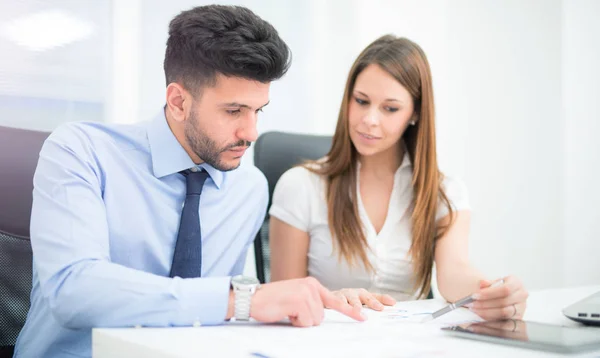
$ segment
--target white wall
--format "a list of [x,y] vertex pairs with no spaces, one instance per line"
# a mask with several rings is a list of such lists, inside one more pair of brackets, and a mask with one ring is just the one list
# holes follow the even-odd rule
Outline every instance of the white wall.
[[468,186],[473,210],[471,260],[491,277],[513,274],[517,275],[532,289],[563,284],[561,274],[563,267],[562,243],[564,222],[563,215],[564,198],[563,191],[564,154],[563,121],[561,110],[561,1],[482,1],[462,0],[453,2],[448,12],[447,38],[448,46],[449,92],[439,94],[448,97],[449,107],[439,115],[440,154],[450,169],[464,170],[461,174]]
[[565,171],[565,232],[563,244],[565,269],[564,274],[565,282],[569,285],[598,284],[600,280],[600,267],[598,257],[600,250],[600,143],[599,139],[600,131],[600,1],[592,0],[572,0],[563,2],[563,44],[562,83],[566,162]]
[[[469,188],[473,214],[471,241],[471,259],[488,277],[516,274],[532,289],[600,282],[600,261],[593,258],[600,248],[599,210],[600,192],[598,186],[600,146],[594,137],[600,126],[600,71],[597,65],[600,61],[600,2],[595,0],[420,0],[330,0],[284,1],[249,0],[239,2],[273,24],[293,50],[293,64],[287,76],[272,85],[271,102],[259,121],[259,131],[279,130],[320,134],[333,133],[346,76],[355,57],[367,44],[382,34],[393,33],[411,38],[423,47],[432,66],[438,117],[438,152],[443,171],[462,178]],[[0,98],[0,107],[6,115],[0,118],[0,124],[52,129],[60,122],[77,118],[125,122],[148,120],[164,105],[164,77],[162,67],[168,23],[178,12],[209,1],[181,0],[105,1],[92,13],[67,0],[54,2],[92,20],[97,26],[94,37],[78,44],[34,56],[18,53],[0,36],[0,47],[18,54],[0,61],[11,66],[10,72],[28,74],[39,60],[62,68],[65,72],[48,71],[37,76],[55,90],[42,93],[45,98],[60,100],[87,81],[94,81],[88,94],[79,91],[67,99],[73,102],[52,121],[45,121],[42,108],[27,109],[17,101]],[[18,96],[40,96],[39,80],[22,83],[0,70],[0,95],[10,93],[11,86],[19,89]],[[3,3],[0,13],[20,15],[31,8],[48,6],[36,0],[27,0],[11,7]],[[83,98],[98,107],[87,106],[75,117],[67,110]],[[85,59],[100,48],[104,50],[85,66],[72,58]],[[254,272],[251,254],[246,272]],[[245,165],[251,164],[251,151],[245,159]],[[106,8],[112,8],[112,14],[104,14]]]

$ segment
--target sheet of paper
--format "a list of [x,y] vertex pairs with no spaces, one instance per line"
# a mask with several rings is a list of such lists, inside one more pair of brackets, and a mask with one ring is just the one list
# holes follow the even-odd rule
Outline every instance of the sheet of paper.
[[[233,341],[246,346],[248,352],[253,352],[269,358],[278,357],[363,357],[443,357],[450,356],[438,342],[444,338],[438,327],[424,325],[398,324],[391,325],[378,323],[374,321],[361,323],[355,322],[332,322],[326,321],[321,326],[306,328],[297,328],[286,325],[254,325],[236,326],[230,325],[216,329],[224,328],[229,330]],[[243,336],[243,342],[238,338]],[[238,337],[237,341],[232,337]]]
[[[420,300],[416,301],[399,302],[394,307],[385,307],[383,311],[379,312],[366,308],[362,310],[369,318],[369,322],[386,323],[414,323],[430,325],[441,325],[445,326],[468,322],[474,322],[481,321],[481,318],[472,312],[465,308],[460,308],[427,323],[422,323],[424,318],[430,314],[445,306],[447,304],[440,300]],[[326,317],[329,322],[339,322],[350,321],[352,320],[335,311],[327,310]]]
[[444,306],[444,302],[437,300],[424,300],[420,301],[401,302],[392,307],[386,307],[382,313],[365,308],[362,310],[369,318],[364,322],[357,322],[333,310],[326,310],[325,320],[321,326],[298,329],[284,322],[272,325],[265,325],[254,322],[244,323],[235,323],[213,328],[227,330],[234,336],[242,336],[249,350],[267,357],[306,357],[318,352],[320,356],[363,357],[367,356],[388,357],[443,357],[451,355],[443,349],[444,344],[438,344],[447,337],[440,331],[441,326],[469,321],[477,321],[482,320],[467,309],[461,308],[430,322],[421,323],[423,317]]

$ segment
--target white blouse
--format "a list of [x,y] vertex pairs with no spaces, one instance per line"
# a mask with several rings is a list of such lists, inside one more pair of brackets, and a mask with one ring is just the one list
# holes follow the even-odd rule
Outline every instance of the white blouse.
[[[331,290],[346,288],[364,288],[372,292],[391,294],[396,300],[412,300],[419,294],[411,292],[415,278],[409,252],[411,241],[411,233],[410,206],[413,195],[411,182],[412,178],[412,166],[407,153],[394,176],[394,183],[386,219],[378,235],[363,206],[361,196],[357,194],[359,216],[364,228],[367,242],[370,247],[367,251],[367,255],[375,270],[370,274],[359,261],[353,268],[334,251],[334,246],[328,225],[328,215],[325,182],[321,176],[301,167],[294,167],[283,174],[276,185],[269,214],[280,220],[309,234],[310,240],[308,252],[308,275],[316,278],[326,287]],[[454,210],[469,210],[469,205],[466,187],[461,181],[446,177],[442,184]],[[441,204],[436,215],[437,220],[447,215],[447,208]]]

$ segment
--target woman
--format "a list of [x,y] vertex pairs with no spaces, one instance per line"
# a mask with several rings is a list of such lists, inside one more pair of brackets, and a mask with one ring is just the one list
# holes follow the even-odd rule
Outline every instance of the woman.
[[525,310],[528,293],[518,279],[512,276],[504,278],[505,283],[495,288],[468,262],[468,238],[470,214],[466,190],[461,182],[442,175],[438,168],[436,153],[434,102],[430,69],[426,56],[419,46],[407,39],[386,35],[369,45],[359,56],[350,70],[331,148],[326,157],[291,169],[282,176],[276,187],[270,212],[271,274],[274,281],[308,276],[313,276],[343,299],[358,307],[364,304],[378,311],[400,300],[420,298],[430,293],[433,266],[435,262],[439,291],[447,301],[454,301],[473,293],[478,299],[469,307],[484,319],[521,318]]

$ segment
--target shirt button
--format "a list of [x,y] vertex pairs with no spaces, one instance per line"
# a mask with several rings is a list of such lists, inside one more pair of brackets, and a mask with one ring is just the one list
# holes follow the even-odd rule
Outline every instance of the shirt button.
[[198,168],[196,167],[192,167],[190,170],[193,172],[197,172],[198,170]]

